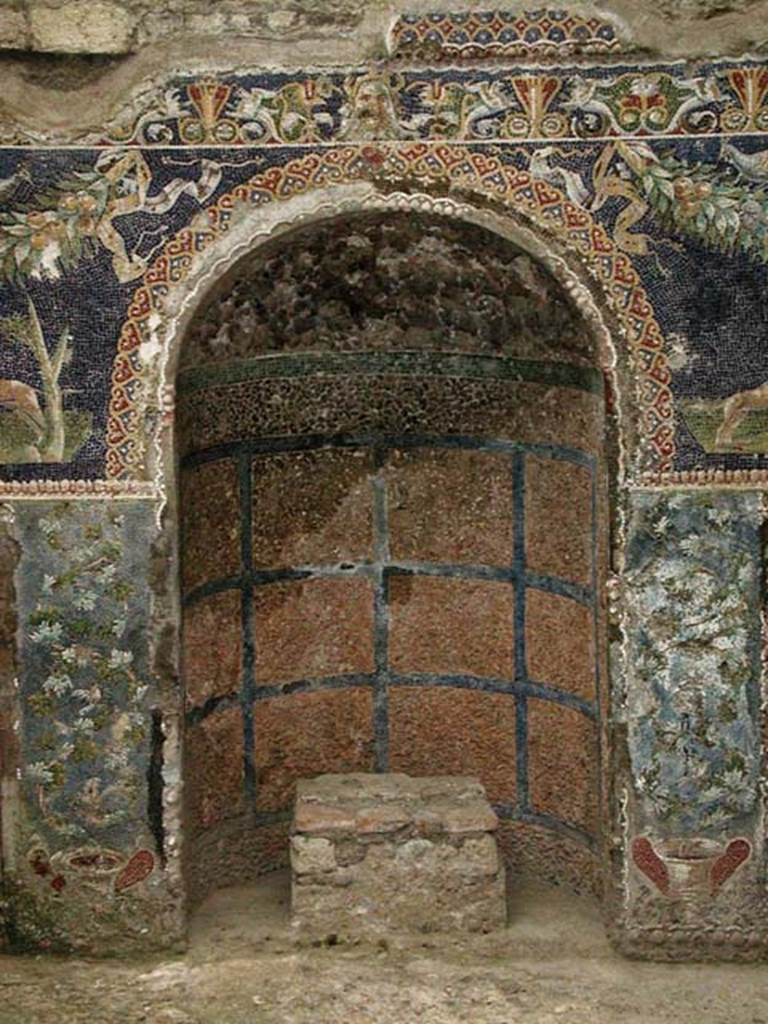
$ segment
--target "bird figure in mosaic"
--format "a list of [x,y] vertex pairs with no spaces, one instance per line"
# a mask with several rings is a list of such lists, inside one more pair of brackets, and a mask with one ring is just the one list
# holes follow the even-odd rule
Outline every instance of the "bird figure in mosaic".
[[532,176],[555,186],[564,188],[568,197],[574,205],[585,206],[590,194],[578,173],[565,167],[553,166],[549,160],[554,155],[569,155],[555,146],[546,146],[534,151],[530,158],[529,171]]
[[733,395],[726,400],[723,406],[722,420],[718,428],[715,439],[715,446],[717,451],[729,451],[738,450],[738,445],[735,440],[735,436],[737,429],[750,413],[768,408],[768,382],[757,387],[739,392]]
[[1,379],[0,384],[0,451],[4,451],[3,461],[30,462],[42,462],[41,450],[47,430],[47,424],[44,412],[40,406],[37,393],[32,387],[18,380]]
[[737,168],[739,176],[751,182],[764,183],[768,180],[768,148],[752,153],[745,153],[738,149],[731,143],[723,141],[721,148],[721,160],[727,160]]

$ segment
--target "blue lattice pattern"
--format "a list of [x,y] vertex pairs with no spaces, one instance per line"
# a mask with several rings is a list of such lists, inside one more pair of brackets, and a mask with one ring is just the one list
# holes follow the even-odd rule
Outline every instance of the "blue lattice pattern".
[[[559,743],[557,736],[540,732],[552,728],[551,712],[574,713],[595,738],[594,765],[596,786],[600,775],[597,725],[600,714],[596,587],[596,465],[594,456],[577,449],[555,445],[529,444],[459,435],[405,435],[330,435],[294,436],[237,442],[190,454],[181,461],[185,473],[211,463],[238,469],[242,571],[193,586],[183,598],[186,609],[225,591],[241,592],[243,657],[239,691],[210,698],[187,712],[190,727],[228,708],[239,708],[242,716],[245,800],[256,807],[256,824],[267,825],[289,812],[260,809],[258,751],[270,738],[259,734],[257,709],[263,702],[288,701],[295,695],[339,691],[360,692],[361,687],[371,693],[372,766],[376,771],[409,770],[409,765],[391,764],[392,693],[464,691],[508,701],[514,727],[515,762],[505,767],[509,797],[496,797],[495,808],[501,818],[541,826],[593,849],[597,840],[591,825],[567,819],[539,800],[536,792],[543,747]],[[390,492],[385,471],[388,459],[398,451],[472,452],[505,460],[513,496],[510,557],[508,564],[460,564],[393,558],[390,554]],[[255,460],[265,457],[323,451],[371,452],[376,469],[370,479],[374,557],[324,564],[259,568],[254,557],[252,509],[257,498]],[[514,613],[508,625],[512,658],[508,677],[482,672],[404,670],[393,656],[392,588],[395,580],[427,578],[471,582],[487,581],[512,590]],[[373,593],[373,669],[288,679],[275,685],[271,678],[259,678],[260,648],[264,641],[253,613],[253,596],[276,586],[354,578],[368,583]],[[579,468],[587,474],[591,493],[588,583],[581,584],[541,570],[531,564],[526,464],[532,459]],[[585,609],[592,623],[592,697],[570,692],[561,682],[533,677],[525,606],[532,592],[549,595]],[[529,736],[532,711],[536,712],[537,749],[534,757]],[[465,771],[483,776],[481,766],[467,762]]]

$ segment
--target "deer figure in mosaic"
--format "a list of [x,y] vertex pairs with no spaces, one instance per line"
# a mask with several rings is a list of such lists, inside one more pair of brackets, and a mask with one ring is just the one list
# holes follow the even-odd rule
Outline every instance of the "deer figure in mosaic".
[[728,450],[737,447],[734,440],[736,432],[749,413],[768,409],[768,382],[755,388],[738,392],[726,400],[723,406],[722,420],[715,436],[715,447],[719,450]]

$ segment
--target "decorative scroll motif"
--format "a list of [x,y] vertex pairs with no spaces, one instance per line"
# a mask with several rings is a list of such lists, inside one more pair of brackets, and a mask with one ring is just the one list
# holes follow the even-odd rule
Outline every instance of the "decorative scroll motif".
[[585,209],[577,207],[552,185],[493,156],[444,145],[416,145],[391,149],[353,147],[310,154],[257,176],[223,197],[210,210],[207,230],[182,230],[166,246],[135,293],[124,324],[113,369],[108,437],[107,474],[110,478],[133,479],[143,476],[146,439],[139,434],[147,375],[139,354],[142,344],[151,344],[150,323],[161,315],[168,289],[185,278],[194,258],[228,227],[235,204],[257,207],[333,183],[366,179],[375,171],[396,179],[410,178],[427,183],[445,180],[462,189],[494,198],[549,231],[555,231],[567,247],[591,266],[624,328],[635,369],[642,382],[638,389],[643,430],[649,444],[648,469],[657,473],[669,468],[674,452],[670,375],[663,351],[663,337],[650,304],[631,263]]
[[563,9],[539,9],[525,12],[504,10],[417,13],[401,15],[395,23],[390,34],[390,51],[394,57],[434,61],[479,60],[492,58],[541,57],[559,58],[585,53],[605,53],[617,51],[621,46],[612,23],[595,17],[585,18]]
[[57,143],[109,146],[273,145],[395,140],[510,141],[534,139],[594,139],[666,135],[703,136],[719,133],[768,132],[768,72],[762,64],[745,61],[678,65],[580,67],[567,69],[499,67],[408,67],[402,62],[347,68],[332,68],[317,73],[268,71],[225,75],[184,75],[149,85],[123,101],[119,110],[99,132],[25,135],[20,129],[0,141],[17,144]]
[[[215,193],[221,179],[221,169],[214,161],[202,159],[197,179],[174,178],[150,196],[149,192],[154,185],[152,173],[143,154],[135,149],[124,152],[111,150],[100,154],[92,168],[77,170],[34,196],[33,209],[21,207],[0,215],[0,276],[18,284],[27,278],[56,278],[96,252],[101,245],[111,253],[113,269],[119,281],[130,281],[140,276],[146,268],[146,263],[127,252],[125,241],[115,225],[115,220],[138,212],[158,216],[169,212],[184,195],[201,205]],[[6,333],[11,329],[4,321]]]

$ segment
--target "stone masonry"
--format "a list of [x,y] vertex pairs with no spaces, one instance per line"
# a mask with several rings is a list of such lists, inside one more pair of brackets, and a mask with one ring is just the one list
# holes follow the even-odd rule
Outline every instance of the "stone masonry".
[[404,774],[330,774],[298,782],[291,848],[293,923],[304,937],[329,941],[372,936],[398,930],[422,932],[449,930],[487,931],[504,926],[506,918],[504,868],[499,858],[494,833],[499,823],[478,780],[453,776],[412,778]]

